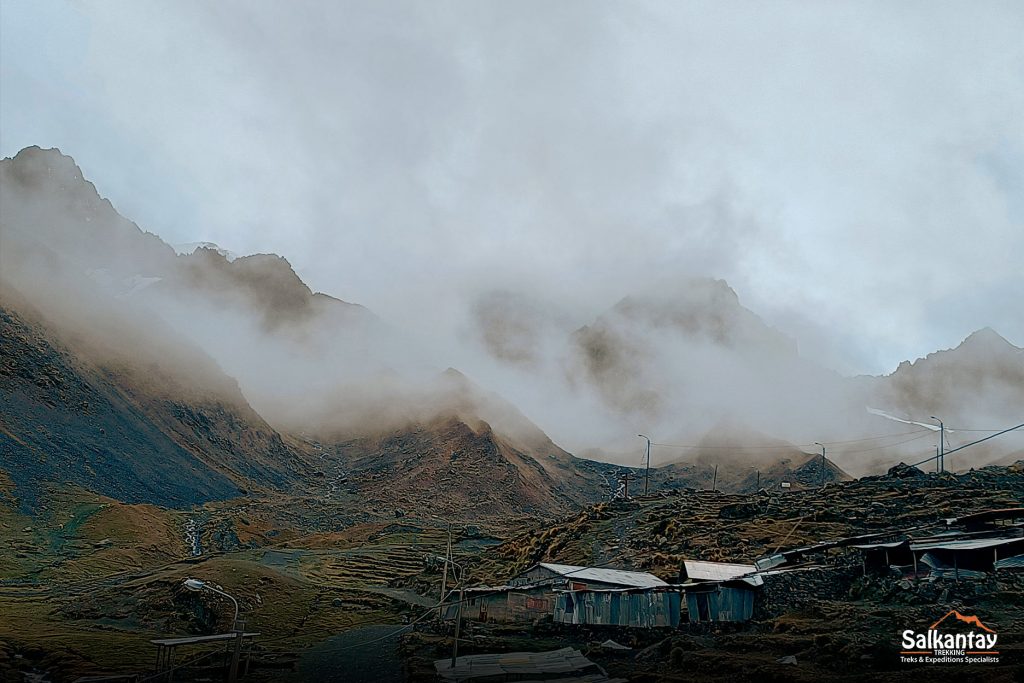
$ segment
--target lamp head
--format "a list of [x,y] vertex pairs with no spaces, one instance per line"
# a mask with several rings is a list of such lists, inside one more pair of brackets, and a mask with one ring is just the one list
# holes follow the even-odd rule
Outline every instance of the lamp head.
[[200,580],[192,578],[187,578],[183,583],[185,587],[189,590],[194,591],[198,591],[202,590],[205,586],[204,582]]

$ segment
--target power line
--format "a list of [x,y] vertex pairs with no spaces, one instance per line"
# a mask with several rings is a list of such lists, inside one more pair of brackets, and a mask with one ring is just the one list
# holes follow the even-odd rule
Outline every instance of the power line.
[[[996,433],[945,452],[943,456],[956,452],[977,444],[1002,435],[1007,433],[1024,427],[1024,422],[1013,427],[1005,429]],[[933,456],[911,465],[911,467],[915,467],[937,459],[939,456]]]
[[869,448],[839,451],[837,455],[844,455],[868,452],[890,448],[915,441],[922,439],[933,434],[931,431],[924,430],[924,433],[909,439],[893,443],[876,446]]
[[820,442],[828,445],[832,445],[848,443],[854,443],[891,438],[895,438],[920,433],[932,433],[932,431],[927,429],[920,429],[912,431],[892,434],[861,438],[857,439],[843,440]]
[[[686,445],[651,442],[652,446],[681,449],[718,450],[779,449],[793,450],[808,447],[816,444],[809,443],[805,444],[790,444],[726,445]],[[924,429],[918,429],[913,431],[891,434],[879,435],[855,439],[820,442],[826,445],[833,445],[895,438],[915,434],[930,434],[932,430]]]

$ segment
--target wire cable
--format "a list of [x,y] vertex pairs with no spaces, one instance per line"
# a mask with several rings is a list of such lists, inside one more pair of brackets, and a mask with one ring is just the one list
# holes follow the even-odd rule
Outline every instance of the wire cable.
[[1022,423],[990,435],[981,439],[963,445],[951,450],[925,459],[909,466],[914,467],[942,458],[942,459],[951,454],[977,444],[1024,427],[1024,423]]
[[927,436],[931,436],[933,432],[925,430],[925,432],[912,438],[897,442],[873,447],[853,450],[841,450],[833,455],[844,455],[868,452],[889,448],[897,446],[919,440]]
[[[686,445],[651,442],[652,446],[681,449],[720,450],[774,449],[778,450],[783,449],[788,450],[806,448],[816,445],[812,443],[803,444],[725,445]],[[827,446],[848,443],[854,443],[894,438],[915,434],[931,434],[933,430],[925,429],[918,429],[912,431],[866,437],[855,439],[820,442]]]

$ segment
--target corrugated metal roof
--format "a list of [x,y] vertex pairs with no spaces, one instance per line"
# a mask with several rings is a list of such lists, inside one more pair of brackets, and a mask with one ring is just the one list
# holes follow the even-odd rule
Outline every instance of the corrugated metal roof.
[[[494,586],[475,586],[462,589],[465,594],[477,593],[498,593],[514,591],[525,591],[541,587],[550,587],[549,583],[540,582],[538,583]],[[460,589],[451,589],[448,594],[449,596],[458,594]]]
[[757,571],[757,567],[753,565],[690,560],[684,560],[684,566],[686,577],[695,580],[718,581],[725,581],[739,578]]
[[786,563],[786,558],[780,553],[769,556],[763,557],[755,561],[755,565],[758,570],[766,570]]
[[862,544],[851,546],[854,548],[866,550],[877,549],[888,549],[900,547],[907,543],[906,539],[901,541],[897,541],[885,543],[866,544]]
[[949,518],[945,520],[947,524],[964,523],[971,523],[993,521],[1003,519],[1009,519],[1024,518],[1024,508],[1020,507],[1014,508],[1006,508],[989,510],[966,515],[956,518]]
[[538,565],[570,580],[591,581],[623,586],[629,586],[642,588],[668,585],[665,581],[649,573],[603,568],[588,567],[546,563],[542,563]]
[[997,570],[1012,569],[1024,569],[1024,554],[1000,560],[994,563],[994,568]]
[[995,547],[1012,543],[1019,543],[1024,541],[1022,538],[1000,538],[990,539],[978,539],[935,542],[911,543],[911,550],[969,550]]

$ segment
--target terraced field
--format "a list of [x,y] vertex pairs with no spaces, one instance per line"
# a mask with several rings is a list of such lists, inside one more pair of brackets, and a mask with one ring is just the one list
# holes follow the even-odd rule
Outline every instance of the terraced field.
[[[320,524],[335,531],[307,531],[290,523],[307,521],[292,510],[284,512],[274,503],[262,507],[250,502],[183,512],[69,496],[59,501],[47,517],[24,518],[8,507],[0,520],[0,546],[8,550],[0,567],[0,612],[17,618],[0,620],[0,674],[14,665],[77,675],[148,670],[154,652],[149,640],[158,637],[223,631],[230,627],[231,605],[212,594],[187,592],[181,583],[190,576],[218,585],[238,598],[249,629],[258,630],[268,655],[284,656],[361,625],[397,623],[404,617],[415,618],[438,601],[441,573],[426,571],[429,557],[444,554],[448,534],[436,522]],[[195,557],[185,529],[191,519],[200,520],[203,554]],[[490,544],[495,540],[456,536],[458,556],[463,558],[477,543]]]

